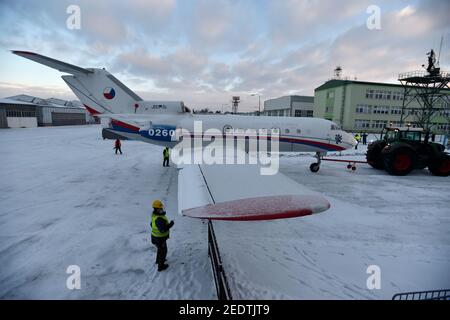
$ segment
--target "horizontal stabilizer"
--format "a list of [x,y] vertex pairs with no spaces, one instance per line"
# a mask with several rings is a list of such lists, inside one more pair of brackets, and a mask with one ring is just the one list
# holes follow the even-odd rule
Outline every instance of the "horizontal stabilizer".
[[77,74],[88,74],[93,73],[93,71],[76,66],[45,56],[31,52],[25,51],[11,51],[15,54],[31,60],[36,62],[47,66],[60,71],[76,75]]

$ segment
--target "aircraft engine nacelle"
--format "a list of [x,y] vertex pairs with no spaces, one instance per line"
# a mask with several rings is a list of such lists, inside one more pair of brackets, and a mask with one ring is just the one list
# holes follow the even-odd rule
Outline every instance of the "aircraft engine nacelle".
[[183,101],[136,101],[134,104],[135,113],[138,114],[177,114],[185,112],[185,107]]

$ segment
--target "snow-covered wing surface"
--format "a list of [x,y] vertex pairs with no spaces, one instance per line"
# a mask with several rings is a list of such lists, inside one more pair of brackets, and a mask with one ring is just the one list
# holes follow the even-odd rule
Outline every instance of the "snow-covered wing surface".
[[182,215],[184,210],[192,208],[202,207],[214,203],[209,193],[207,184],[202,175],[199,165],[185,165],[179,168],[178,177],[178,213]]
[[330,208],[329,202],[322,196],[309,190],[280,173],[273,175],[261,175],[259,165],[189,165],[182,168],[179,174],[179,211],[183,215],[195,218],[223,220],[239,220],[243,221],[280,219],[298,217],[322,212]]
[[93,73],[92,71],[87,69],[83,68],[70,64],[61,61],[45,56],[31,52],[25,51],[11,51],[15,54],[31,60],[36,62],[66,73],[75,74],[86,74]]
[[330,206],[329,202],[324,198],[320,196],[308,195],[285,195],[283,196],[267,196],[243,199],[208,205],[183,211],[183,215],[195,218],[238,221],[269,220],[291,218],[309,215],[327,210]]

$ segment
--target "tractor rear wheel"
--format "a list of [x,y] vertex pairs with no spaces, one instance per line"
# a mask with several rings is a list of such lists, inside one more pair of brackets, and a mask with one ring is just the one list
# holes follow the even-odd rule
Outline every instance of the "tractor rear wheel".
[[430,171],[433,175],[440,176],[445,176],[445,177],[450,175],[450,155],[443,153],[441,153],[432,159],[428,167]]
[[368,148],[366,156],[366,159],[369,165],[376,169],[382,169],[384,168],[383,159],[381,152],[384,147],[386,143],[383,141],[379,141],[375,142]]
[[412,150],[405,148],[400,148],[389,153],[384,155],[384,165],[389,174],[401,176],[409,174],[414,168],[416,159],[415,154]]

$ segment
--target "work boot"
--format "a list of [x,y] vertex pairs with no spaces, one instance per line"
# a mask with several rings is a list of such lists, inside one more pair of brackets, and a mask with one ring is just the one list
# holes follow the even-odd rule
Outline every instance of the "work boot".
[[168,268],[170,266],[167,264],[163,264],[162,266],[158,266],[158,271],[162,271]]

